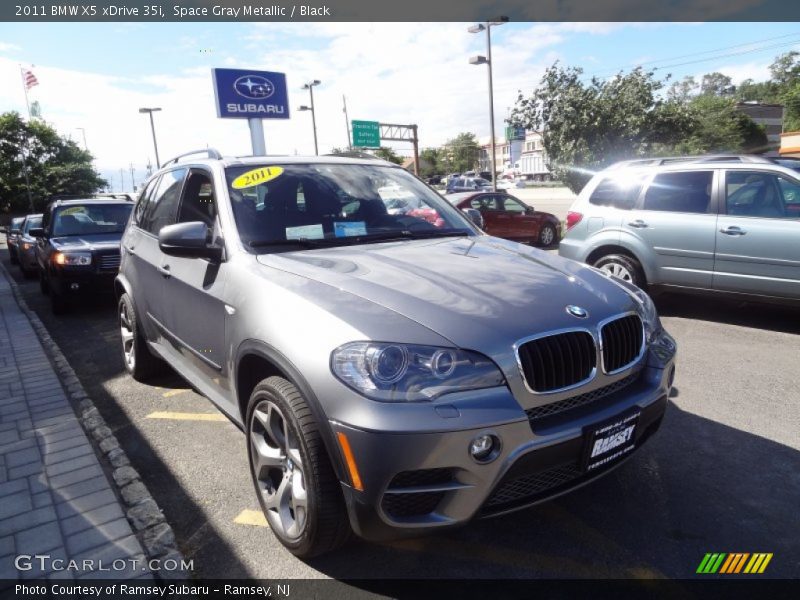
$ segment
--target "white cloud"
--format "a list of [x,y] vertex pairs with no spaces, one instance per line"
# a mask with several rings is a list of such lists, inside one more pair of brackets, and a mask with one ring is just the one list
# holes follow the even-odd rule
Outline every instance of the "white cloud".
[[4,53],[11,52],[15,52],[21,50],[21,47],[15,44],[0,41],[0,52]]

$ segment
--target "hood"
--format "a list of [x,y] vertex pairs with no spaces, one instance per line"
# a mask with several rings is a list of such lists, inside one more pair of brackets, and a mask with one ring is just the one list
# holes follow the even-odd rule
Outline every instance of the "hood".
[[[358,296],[396,312],[429,328],[463,348],[486,349],[487,341],[492,340],[505,347],[521,338],[545,331],[593,324],[607,317],[634,309],[636,303],[621,286],[581,264],[536,249],[488,236],[466,238],[406,241],[264,255],[257,257],[262,264],[327,284],[344,292]],[[589,311],[588,319],[579,319],[567,313],[567,305],[577,305]]]
[[51,243],[60,250],[69,251],[86,251],[119,249],[121,241],[122,233],[118,233],[98,234],[86,235],[64,236],[51,238]]

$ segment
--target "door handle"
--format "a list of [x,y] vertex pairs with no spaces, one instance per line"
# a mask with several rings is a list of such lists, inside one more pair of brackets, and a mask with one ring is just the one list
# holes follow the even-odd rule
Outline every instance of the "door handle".
[[134,246],[132,245],[130,246],[125,246],[126,251],[130,254],[135,256],[136,254],[134,250]]
[[157,268],[159,272],[160,273],[166,278],[170,278],[171,274],[169,265],[162,265]]
[[723,234],[733,236],[738,236],[745,235],[747,231],[745,231],[740,228],[736,226],[730,226],[726,228],[718,230]]
[[638,219],[628,223],[629,227],[640,228],[647,228],[648,224],[642,220]]

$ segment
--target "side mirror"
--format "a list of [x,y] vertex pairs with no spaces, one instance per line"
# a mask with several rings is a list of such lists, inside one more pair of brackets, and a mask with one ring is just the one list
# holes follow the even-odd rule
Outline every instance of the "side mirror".
[[165,226],[161,229],[158,237],[160,250],[168,255],[191,258],[207,258],[218,261],[222,255],[222,248],[210,245],[210,232],[208,227],[204,222],[196,221]]
[[531,215],[535,213],[535,208],[531,206],[526,206],[525,213],[529,215]]
[[484,228],[484,221],[483,217],[479,211],[473,208],[464,208],[462,210],[470,220],[473,224],[482,229]]
[[44,232],[43,228],[39,227],[41,228],[31,228],[28,232],[30,236],[35,238],[39,238],[44,236]]

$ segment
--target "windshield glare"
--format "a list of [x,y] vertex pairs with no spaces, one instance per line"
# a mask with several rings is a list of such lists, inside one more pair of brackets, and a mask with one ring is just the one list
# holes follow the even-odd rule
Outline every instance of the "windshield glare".
[[53,236],[63,236],[119,233],[123,232],[129,217],[133,204],[97,205],[77,205],[69,206],[60,210],[54,215]]
[[457,234],[475,233],[465,216],[403,169],[380,166],[343,164],[279,165],[272,164],[260,166],[253,165],[230,167],[226,170],[228,189],[239,234],[245,245],[263,247],[268,242],[286,242],[290,240],[312,240],[329,245],[369,242],[369,237],[390,237],[392,233],[425,235],[453,231]]

